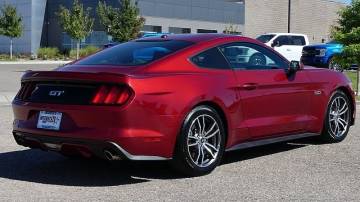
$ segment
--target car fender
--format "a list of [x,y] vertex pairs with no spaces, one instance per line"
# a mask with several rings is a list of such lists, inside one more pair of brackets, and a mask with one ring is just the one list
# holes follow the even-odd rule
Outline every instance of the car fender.
[[310,88],[314,91],[314,96],[310,99],[312,99],[312,104],[309,116],[310,115],[314,118],[314,122],[311,124],[309,124],[309,128],[310,132],[314,132],[318,133],[321,132],[329,100],[334,92],[340,88],[344,88],[349,90],[349,92],[353,92],[350,87],[350,82],[346,76],[343,73],[330,70],[327,69],[313,68],[306,67],[305,69],[311,82]]

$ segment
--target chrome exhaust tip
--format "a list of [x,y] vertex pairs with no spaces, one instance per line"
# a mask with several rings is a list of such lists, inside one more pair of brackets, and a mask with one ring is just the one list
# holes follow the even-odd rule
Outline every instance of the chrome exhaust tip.
[[104,155],[106,159],[110,161],[114,161],[121,160],[121,157],[115,153],[110,150],[104,150]]

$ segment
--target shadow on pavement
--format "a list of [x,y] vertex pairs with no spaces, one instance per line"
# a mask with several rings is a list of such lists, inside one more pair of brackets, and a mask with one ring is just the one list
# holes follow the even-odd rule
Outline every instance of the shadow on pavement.
[[268,145],[262,146],[246,149],[228,152],[224,157],[222,164],[228,164],[237,162],[256,158],[260,157],[288,151],[297,149],[305,147],[309,145],[313,145],[318,144],[317,140],[313,138],[307,138],[305,139],[297,140],[289,142],[279,143]]
[[[29,149],[4,153],[0,153],[0,178],[4,178],[23,181],[48,184],[71,186],[114,186],[126,184],[131,184],[147,182],[153,179],[175,179],[184,177],[173,171],[167,162],[131,162],[123,161],[115,163],[111,163],[99,160],[73,159],[69,159],[55,153]],[[297,149],[308,145],[315,142],[307,139],[286,143],[282,143],[243,150],[225,153],[223,164],[233,163],[286,151]]]

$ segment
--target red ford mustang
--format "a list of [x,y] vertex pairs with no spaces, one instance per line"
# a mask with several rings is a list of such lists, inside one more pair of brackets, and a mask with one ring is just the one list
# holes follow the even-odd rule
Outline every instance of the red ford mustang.
[[354,93],[350,86],[350,81],[341,73],[323,69],[304,67],[297,62],[290,62],[270,48],[252,39],[242,37],[217,34],[199,34],[195,35],[172,35],[136,40],[109,48],[88,57],[52,71],[29,71],[22,77],[22,87],[13,102],[14,117],[13,134],[18,144],[28,147],[61,152],[66,155],[80,154],[86,157],[96,156],[109,160],[170,160],[176,168],[189,175],[202,175],[210,172],[220,163],[224,152],[266,144],[317,135],[330,142],[341,142],[346,136],[350,126],[354,124],[355,116],[355,108]]

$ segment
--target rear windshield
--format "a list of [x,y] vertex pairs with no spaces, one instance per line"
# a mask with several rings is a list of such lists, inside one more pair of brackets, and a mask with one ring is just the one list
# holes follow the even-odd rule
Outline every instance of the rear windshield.
[[107,65],[132,66],[143,65],[151,62],[182,49],[189,46],[193,44],[193,42],[186,41],[170,40],[160,40],[156,41],[142,40],[137,41],[133,41],[117,45],[99,52],[93,55],[83,59],[74,64],[81,65]]
[[327,44],[338,44],[340,43],[334,40],[330,40],[332,41],[328,41]]
[[274,37],[276,36],[274,35],[271,34],[267,35],[261,35],[256,38],[257,40],[263,43],[267,43],[268,42]]

